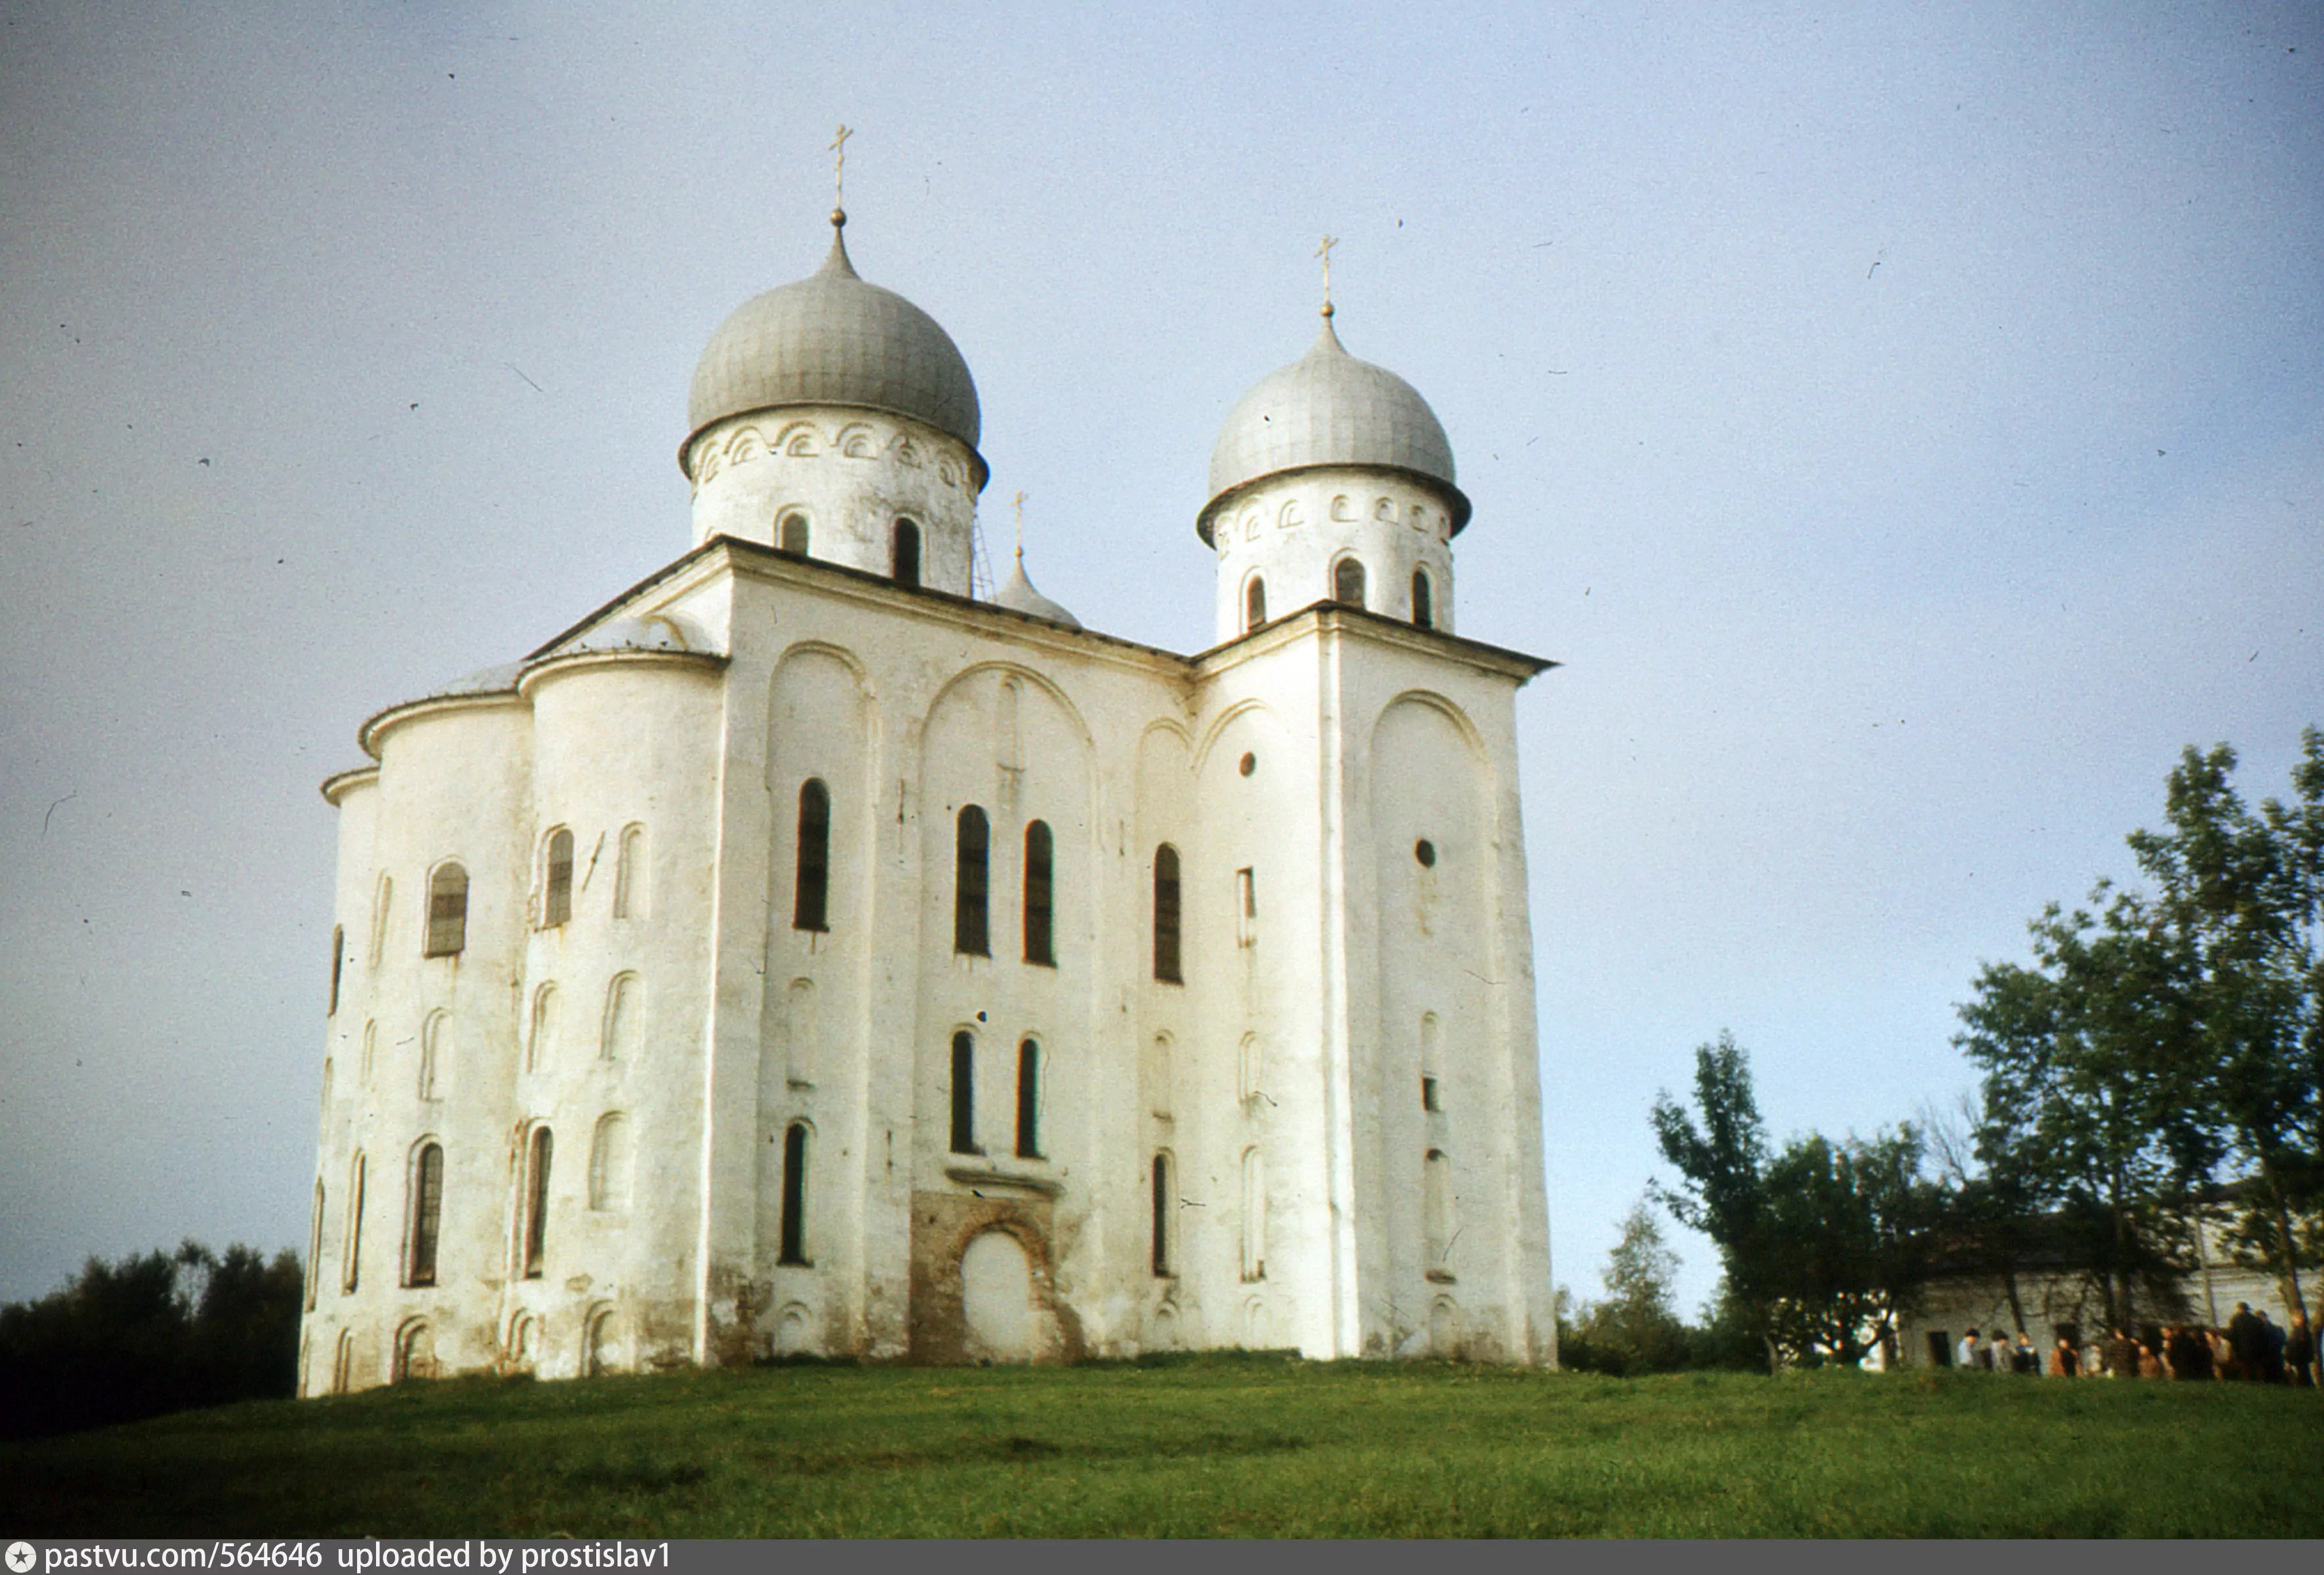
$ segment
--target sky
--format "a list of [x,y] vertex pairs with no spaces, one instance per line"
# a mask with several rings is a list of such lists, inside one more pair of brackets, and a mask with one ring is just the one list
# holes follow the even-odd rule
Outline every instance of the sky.
[[[374,710],[530,649],[687,548],[687,490],[675,463],[694,358],[733,306],[820,262],[835,125],[848,124],[849,245],[860,272],[927,309],[962,347],[982,394],[991,548],[1020,489],[1032,577],[1093,628],[1179,651],[1211,642],[1213,560],[1193,533],[1213,437],[1237,396],[1312,340],[1324,233],[1342,342],[1417,386],[1443,421],[1476,514],[1455,548],[1461,631],[1561,662],[1517,696],[1555,1280],[1591,1297],[1622,1216],[1660,1174],[1646,1116],[1722,1029],[1748,1047],[1771,1132],[1873,1133],[1974,1088],[1951,1036],[1980,962],[2024,958],[2027,918],[2132,868],[2124,834],[2160,821],[2164,778],[2185,745],[2235,744],[2248,794],[2283,793],[2302,727],[2324,718],[2324,8],[2312,5],[1545,6],[695,6],[0,4],[0,1300],[46,1293],[93,1253],[304,1239],[322,1057],[336,829],[317,783],[360,760],[355,729]],[[1683,1312],[1713,1288],[1711,1245],[1675,1229]]]

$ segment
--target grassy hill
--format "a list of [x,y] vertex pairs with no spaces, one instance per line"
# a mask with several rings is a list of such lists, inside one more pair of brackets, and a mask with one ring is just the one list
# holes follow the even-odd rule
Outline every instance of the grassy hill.
[[2323,1536],[2324,1395],[2247,1386],[2043,1380],[1963,1374],[1683,1375],[1630,1381],[1434,1365],[1389,1367],[1222,1357],[1158,1365],[1026,1370],[795,1367],[558,1384],[467,1379],[318,1401],[254,1403],[39,1442],[0,1445],[0,1527],[9,1534],[871,1536]]

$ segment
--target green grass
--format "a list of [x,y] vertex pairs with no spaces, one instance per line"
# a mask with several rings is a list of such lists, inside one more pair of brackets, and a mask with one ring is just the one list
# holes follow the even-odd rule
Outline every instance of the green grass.
[[0,1534],[859,1536],[2319,1536],[2324,1528],[2314,1469],[2324,1457],[2324,1395],[2250,1386],[2011,1379],[1985,1375],[1682,1375],[1630,1381],[1434,1365],[1377,1366],[1216,1357],[1167,1365],[1017,1370],[800,1367],[558,1383],[464,1379],[318,1401],[251,1404],[38,1442],[0,1445]]

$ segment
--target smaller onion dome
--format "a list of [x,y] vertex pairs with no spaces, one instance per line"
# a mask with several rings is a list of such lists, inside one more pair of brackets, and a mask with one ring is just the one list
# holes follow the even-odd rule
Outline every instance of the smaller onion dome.
[[739,306],[714,332],[697,364],[689,391],[687,447],[705,428],[733,415],[801,403],[855,406],[911,417],[954,438],[970,448],[982,479],[982,461],[974,452],[981,435],[980,402],[967,364],[951,337],[929,315],[894,291],[862,281],[851,265],[835,217],[832,248],[823,266],[811,276],[761,293]]
[[1009,610],[1077,630],[1083,627],[1078,619],[1066,609],[1044,595],[1034,587],[1025,572],[1022,552],[1019,548],[1011,575],[993,595],[994,603]]
[[1322,332],[1305,355],[1260,380],[1231,409],[1214,444],[1209,469],[1209,493],[1198,530],[1210,540],[1210,514],[1222,497],[1250,483],[1279,473],[1323,466],[1354,465],[1403,471],[1435,484],[1450,494],[1453,531],[1465,526],[1471,506],[1456,486],[1453,455],[1442,425],[1424,398],[1401,376],[1349,355],[1336,336],[1327,306]]

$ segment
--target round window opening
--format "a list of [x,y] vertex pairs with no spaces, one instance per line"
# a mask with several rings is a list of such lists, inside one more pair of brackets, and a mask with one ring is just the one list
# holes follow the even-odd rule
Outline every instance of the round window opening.
[[1256,764],[1255,753],[1246,752],[1240,758],[1239,764],[1240,774],[1247,778],[1255,773]]
[[1416,842],[1415,845],[1415,857],[1423,867],[1434,867],[1436,862],[1437,854],[1435,847],[1432,841],[1423,839]]

